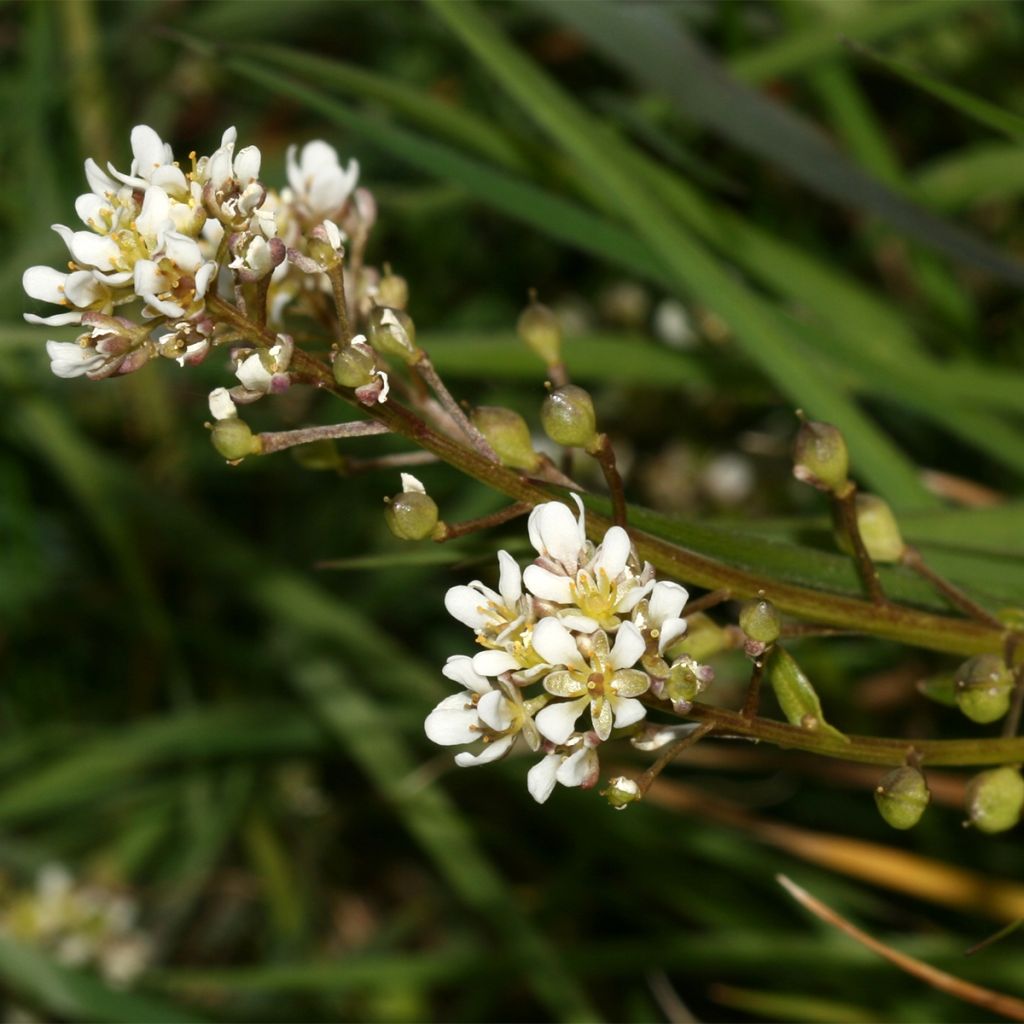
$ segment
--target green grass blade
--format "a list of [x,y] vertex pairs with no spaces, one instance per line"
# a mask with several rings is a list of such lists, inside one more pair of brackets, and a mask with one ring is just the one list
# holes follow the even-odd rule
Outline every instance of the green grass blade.
[[433,136],[447,139],[507,169],[522,172],[528,170],[528,164],[508,138],[487,121],[462,107],[438,100],[420,87],[346,62],[272,44],[255,44],[243,47],[241,52],[314,84],[321,89],[333,88],[343,93],[381,102],[426,130]]
[[925,92],[970,120],[1015,141],[1024,140],[1024,119],[1016,114],[926,73],[877,52],[863,45],[851,44],[853,51],[873,63],[884,68],[893,75]]
[[735,80],[659,6],[621,5],[589,0],[546,0],[542,6],[586,36],[604,55],[645,86],[667,96],[683,113],[714,133],[780,167],[795,180],[836,202],[872,213],[906,235],[964,264],[972,265],[1008,282],[1024,285],[1024,264],[968,231],[937,216],[896,193],[851,163],[811,122]]
[[914,184],[917,192],[923,200],[943,210],[958,210],[982,203],[1018,199],[1024,192],[1024,149],[1020,145],[1000,142],[987,142],[943,156],[917,169]]
[[[974,0],[932,0],[926,3],[911,0],[911,2],[891,2],[846,8],[842,5],[830,5],[830,10],[799,30],[786,32],[776,40],[760,44],[756,48],[729,58],[728,65],[733,74],[744,81],[755,84],[777,77],[798,74],[818,63],[833,57],[841,50],[843,36],[863,42],[874,41],[935,21],[943,21],[959,15]],[[841,10],[850,12],[840,20],[833,15]]]
[[619,156],[620,145],[615,136],[593,124],[588,115],[535,66],[509,45],[496,28],[470,3],[455,4],[434,0],[433,6],[517,100],[597,185],[618,198],[624,213],[639,234],[661,258],[681,290],[718,311],[734,329],[745,351],[789,399],[842,428],[860,472],[898,507],[933,506],[937,500],[924,489],[912,465],[829,379],[808,365],[766,305],[714,261],[673,219],[631,172],[632,162]]

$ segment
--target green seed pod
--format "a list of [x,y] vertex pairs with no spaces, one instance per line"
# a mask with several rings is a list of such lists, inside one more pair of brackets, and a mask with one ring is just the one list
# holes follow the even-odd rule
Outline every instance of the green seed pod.
[[369,336],[371,344],[384,356],[396,358],[410,364],[415,363],[418,359],[421,351],[415,347],[415,327],[411,318],[403,310],[382,306],[375,306],[371,312],[369,318]]
[[432,535],[438,522],[439,511],[436,504],[429,495],[416,491],[405,491],[391,499],[385,510],[385,519],[390,530],[398,539],[414,541],[423,540]]
[[521,339],[550,367],[561,363],[561,331],[556,316],[550,308],[534,300],[520,314],[517,324],[517,330]]
[[888,773],[876,788],[874,795],[876,804],[881,815],[891,827],[901,830],[909,829],[916,825],[921,818],[930,801],[930,793],[923,775],[917,768],[905,766]]
[[529,428],[522,416],[512,410],[501,407],[482,406],[476,408],[471,415],[473,423],[491,446],[503,464],[512,468],[528,471],[535,471],[540,463],[540,457],[533,449]]
[[665,683],[665,694],[672,702],[690,705],[706,688],[712,676],[711,670],[686,655],[673,662]]
[[213,424],[211,432],[211,441],[216,451],[229,462],[237,462],[249,455],[258,454],[262,447],[260,440],[252,432],[250,428],[243,420],[234,417],[219,420]]
[[[890,506],[881,498],[873,494],[857,493],[855,500],[856,516],[860,534],[869,555],[874,562],[890,563],[899,561],[905,549],[905,545],[900,530]],[[837,545],[846,553],[852,555],[854,550],[842,530],[836,532]]]
[[379,283],[377,298],[381,305],[404,311],[408,305],[409,295],[409,288],[406,279],[391,272],[389,267]]
[[612,808],[620,811],[641,799],[641,795],[638,784],[632,779],[620,776],[609,780],[608,788],[601,792]]
[[804,421],[797,433],[794,446],[794,475],[798,480],[825,491],[838,491],[847,483],[849,462],[848,451],[842,434],[834,425],[813,421]]
[[549,393],[541,408],[541,424],[547,435],[558,444],[569,447],[589,447],[596,439],[596,417],[591,397],[587,391],[575,385],[567,385]]
[[774,605],[766,600],[760,599],[745,603],[741,610],[739,620],[740,627],[747,636],[754,640],[764,644],[774,643],[780,635],[780,617]]
[[1018,769],[1007,766],[981,772],[971,780],[967,788],[967,808],[970,824],[986,833],[998,833],[1014,827],[1020,819],[1024,800],[1024,782]]
[[846,738],[837,730],[825,721],[819,698],[809,680],[789,653],[783,647],[774,647],[768,658],[766,669],[767,677],[772,686],[781,709],[789,723],[811,731],[826,733],[845,742]]
[[993,722],[1003,717],[1009,709],[1014,683],[1013,678],[1001,657],[994,654],[982,654],[969,659],[960,666],[956,673],[955,682],[956,703],[962,712],[973,721],[982,724]]
[[375,354],[369,346],[357,341],[340,349],[335,353],[332,364],[334,378],[339,385],[350,388],[364,387],[372,381],[376,371],[377,363]]

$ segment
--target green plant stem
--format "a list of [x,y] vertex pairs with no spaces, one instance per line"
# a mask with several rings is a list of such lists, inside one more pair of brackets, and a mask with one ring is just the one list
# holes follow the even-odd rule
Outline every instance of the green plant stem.
[[[971,767],[1015,763],[1024,759],[1024,737],[1015,737],[944,740],[919,740],[889,739],[849,735],[843,738],[763,718],[747,718],[742,713],[697,703],[679,717],[714,725],[715,734],[769,743],[784,749],[795,749],[848,761],[898,767],[906,763],[908,753],[912,748],[922,765]],[[664,703],[648,700],[648,706],[663,711],[669,710]]]
[[644,796],[654,781],[668,765],[672,763],[683,751],[693,746],[710,733],[717,727],[713,722],[707,721],[702,723],[691,732],[670,744],[658,758],[643,774],[637,781],[640,797]]
[[350,327],[345,289],[343,264],[339,262],[338,264],[330,268],[327,273],[332,287],[336,315],[338,322],[337,328],[339,344],[344,347],[350,344],[352,336]]
[[830,491],[829,496],[833,504],[833,509],[840,528],[851,544],[858,572],[872,602],[877,605],[885,604],[886,600],[877,570],[862,538],[857,517],[856,504],[857,489],[854,484],[848,483],[842,491]]
[[601,433],[598,437],[592,449],[588,447],[588,452],[598,461],[607,484],[612,503],[613,517],[614,524],[624,528],[627,523],[627,507],[622,479],[617,467],[616,457],[610,440],[607,434]]
[[436,542],[443,542],[463,537],[479,530],[492,528],[510,521],[529,512],[533,506],[524,502],[518,502],[491,514],[455,524],[441,522],[435,530],[433,538]]
[[264,455],[300,445],[307,444],[323,440],[340,439],[386,434],[390,432],[385,425],[370,421],[355,421],[346,423],[303,428],[289,431],[271,432],[263,432],[258,435],[262,445],[260,453]]
[[975,602],[959,588],[929,567],[916,548],[908,545],[904,550],[901,560],[902,564],[914,571],[927,581],[952,604],[969,617],[1001,628],[1002,622]]
[[[895,640],[914,646],[963,655],[1000,651],[1010,631],[980,622],[935,614],[889,602],[880,606],[865,600],[778,581],[635,530],[631,534],[640,557],[651,562],[664,575],[711,590],[726,588],[735,599],[766,596],[782,611],[814,622]],[[329,391],[468,475],[514,499],[534,505],[560,499],[561,495],[487,458],[470,447],[435,431],[403,407],[391,401],[368,408],[358,404],[353,392],[337,386],[328,368],[301,350],[296,350],[291,369],[312,385]],[[216,295],[208,299],[208,309],[265,346],[276,342],[272,333],[244,318],[236,308]],[[586,529],[592,538],[599,541],[611,524],[608,518],[588,509]]]

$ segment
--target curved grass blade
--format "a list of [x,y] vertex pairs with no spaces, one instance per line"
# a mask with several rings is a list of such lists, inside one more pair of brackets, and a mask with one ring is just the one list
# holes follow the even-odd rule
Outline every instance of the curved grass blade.
[[644,85],[668,96],[683,113],[714,133],[784,169],[794,179],[831,200],[872,213],[915,240],[965,264],[972,265],[1013,284],[1024,285],[1024,265],[973,234],[934,215],[896,193],[852,164],[812,123],[730,77],[726,69],[700,47],[663,9],[647,5],[624,5],[586,0],[538,0],[543,7],[587,37],[599,51]]

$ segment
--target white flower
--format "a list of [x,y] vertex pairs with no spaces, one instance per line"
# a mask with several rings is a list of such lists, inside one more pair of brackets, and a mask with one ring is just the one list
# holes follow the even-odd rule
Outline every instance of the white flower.
[[647,564],[638,572],[631,563],[635,560],[629,535],[619,526],[610,527],[598,548],[592,550],[586,540],[583,507],[579,497],[572,495],[579,507],[579,516],[575,518],[563,503],[553,502],[537,506],[531,514],[528,527],[531,541],[540,556],[535,564],[527,567],[523,577],[524,585],[537,598],[567,607],[559,610],[558,616],[570,628],[583,632],[592,632],[600,628],[614,631],[618,626],[618,615],[628,615],[647,594],[653,584],[653,570]]
[[354,190],[359,177],[359,166],[356,160],[350,160],[347,168],[342,169],[336,149],[320,139],[305,144],[296,160],[297,146],[288,147],[286,158],[288,180],[298,205],[314,220],[324,220],[338,213]]
[[596,783],[599,772],[599,763],[594,741],[589,737],[580,737],[567,749],[554,750],[529,770],[527,777],[528,790],[537,803],[545,803],[557,783],[567,787],[589,788]]
[[442,700],[425,720],[425,732],[432,741],[441,745],[467,745],[482,739],[484,747],[477,755],[467,751],[457,754],[455,760],[460,767],[474,766],[499,759],[509,751],[520,732],[532,750],[538,748],[540,740],[517,687],[497,685],[474,671],[470,657],[458,655],[449,658],[443,670],[445,676],[463,685],[464,690]]
[[50,340],[46,342],[46,351],[51,361],[51,370],[56,376],[68,379],[96,372],[102,368],[107,361],[107,357],[99,353],[95,349],[84,347],[76,342],[61,342]]
[[217,421],[237,418],[237,409],[226,388],[220,387],[210,392],[208,402],[211,414]]
[[553,616],[539,621],[533,631],[533,647],[549,664],[565,666],[564,670],[552,671],[544,677],[544,688],[551,694],[568,700],[549,704],[537,714],[536,725],[541,734],[555,744],[563,744],[575,730],[576,721],[589,705],[593,729],[602,741],[609,737],[613,726],[622,728],[640,721],[646,714],[645,706],[635,698],[649,689],[650,679],[646,673],[632,668],[645,652],[646,645],[638,629],[630,622],[624,622],[616,633],[614,645],[610,647],[606,632],[599,630],[588,636],[575,637]]
[[658,641],[658,654],[663,655],[667,648],[686,632],[687,622],[680,614],[688,599],[688,591],[677,583],[670,581],[656,581],[653,586],[648,601],[637,606],[633,621],[641,630],[645,630]]
[[257,395],[286,390],[289,384],[287,372],[294,344],[288,336],[279,334],[277,343],[268,349],[252,352],[239,360],[236,370],[236,376],[246,390]]

